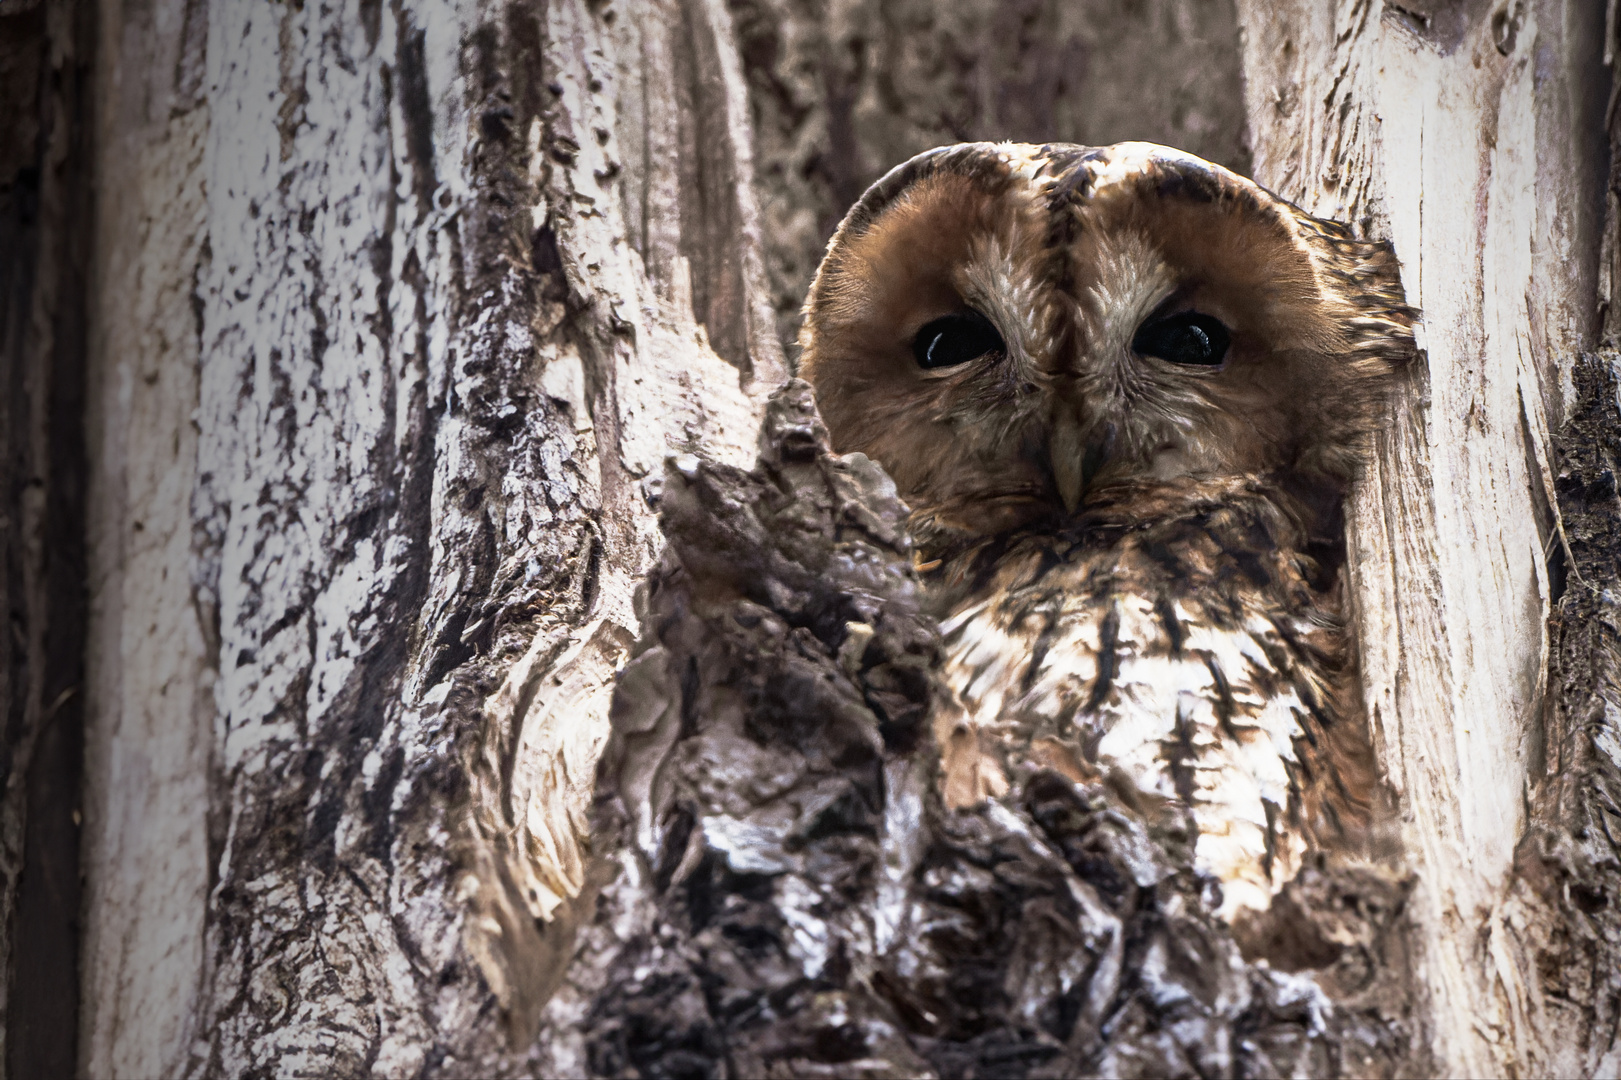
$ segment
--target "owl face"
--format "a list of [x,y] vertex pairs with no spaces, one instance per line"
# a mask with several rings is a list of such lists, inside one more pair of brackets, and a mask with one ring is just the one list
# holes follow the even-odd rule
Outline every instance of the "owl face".
[[1311,218],[1247,180],[1197,158],[1151,144],[1129,143],[1103,148],[974,143],[922,154],[873,185],[835,235],[806,305],[801,372],[811,381],[837,450],[865,452],[885,466],[922,521],[953,531],[981,534],[1074,514],[1095,499],[1126,486],[1243,475],[1341,492],[1355,472],[1383,379],[1412,352],[1411,311],[1405,307],[1393,257],[1380,245],[1353,240],[1342,227]]

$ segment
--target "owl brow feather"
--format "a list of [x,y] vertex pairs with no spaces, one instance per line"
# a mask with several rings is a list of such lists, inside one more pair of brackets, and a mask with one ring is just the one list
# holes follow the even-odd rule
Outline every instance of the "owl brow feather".
[[1016,242],[995,234],[973,241],[964,271],[965,297],[971,303],[977,300],[987,316],[1003,330],[1004,341],[1009,346],[1009,357],[1028,377],[1035,374],[1036,366],[1030,344],[1044,337],[1046,319],[1042,317],[1047,305],[1040,300],[1042,289],[1025,261],[1018,257]]

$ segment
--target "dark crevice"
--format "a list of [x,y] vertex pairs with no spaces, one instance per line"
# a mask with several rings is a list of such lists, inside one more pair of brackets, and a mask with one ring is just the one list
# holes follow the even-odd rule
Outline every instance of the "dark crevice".
[[[33,744],[25,760],[22,866],[12,915],[5,1072],[10,1077],[71,1076],[77,1065],[80,908],[79,827],[84,739],[84,689],[88,604],[86,532],[88,463],[85,434],[88,291],[93,201],[91,180],[92,80],[96,6],[80,3],[61,23],[42,19],[36,24],[39,55],[47,59],[39,65],[36,160],[53,164],[39,173],[34,201],[10,184],[7,231],[17,230],[22,241],[3,250],[6,319],[44,314],[50,337],[39,342],[24,325],[8,324],[0,338],[8,385],[23,379],[43,388],[43,415],[27,415],[28,397],[12,397],[6,418],[12,441],[5,468],[18,470],[4,494],[6,516],[26,528],[21,502],[27,488],[43,487],[43,514],[37,525],[40,555],[31,580],[8,581],[12,630],[22,614],[25,648],[22,667],[39,680],[40,697],[27,699],[26,684],[11,684],[8,749]],[[43,430],[44,461],[33,458],[22,438]],[[36,602],[23,607],[11,584],[34,593]],[[51,40],[51,26],[60,26],[68,40]]]
[[413,191],[416,197],[416,219],[418,223],[431,212],[434,192],[437,186],[432,126],[433,112],[427,82],[425,52],[425,32],[412,24],[410,15],[396,2],[395,9],[399,42],[396,62],[399,81],[399,102],[405,128],[404,138]]

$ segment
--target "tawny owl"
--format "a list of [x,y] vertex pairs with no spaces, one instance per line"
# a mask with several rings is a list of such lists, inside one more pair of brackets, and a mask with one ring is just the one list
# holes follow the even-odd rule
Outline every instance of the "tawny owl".
[[1104,780],[1192,842],[1195,865],[1221,886],[1216,906],[1226,918],[1265,907],[1312,851],[1369,856],[1382,800],[1344,612],[1342,502],[1364,456],[1386,384],[1413,352],[1412,323],[1392,254],[1218,166],[1164,147],[1128,142],[1105,148],[972,143],[927,152],[897,168],[868,190],[835,234],[806,304],[802,365],[839,452],[861,451],[886,467],[910,506],[921,572],[940,610],[953,703],[938,722],[947,802],[963,806],[997,794],[1020,769],[1051,768],[1082,782]]

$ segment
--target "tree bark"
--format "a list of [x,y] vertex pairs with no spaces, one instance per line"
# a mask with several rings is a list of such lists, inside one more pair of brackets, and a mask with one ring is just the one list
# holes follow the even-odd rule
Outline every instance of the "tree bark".
[[620,681],[598,787],[594,914],[566,986],[553,1000],[538,1072],[545,1075],[928,1076],[1410,1075],[1426,1070],[1406,951],[1405,881],[1380,869],[1308,869],[1280,895],[1253,964],[1207,900],[1186,830],[1149,828],[1140,803],[1104,782],[1082,786],[1049,769],[1014,776],[1008,793],[970,810],[945,808],[933,712],[942,705],[938,621],[917,583],[894,485],[864,455],[832,456],[807,384],[795,380],[768,407],[755,470],[687,462],[670,475],[660,502],[669,549],[650,583],[644,632]]
[[529,1040],[558,962],[545,917],[579,885],[575,827],[589,794],[610,680],[637,628],[630,593],[659,546],[640,483],[682,449],[744,460],[755,410],[742,385],[775,385],[784,368],[762,292],[741,81],[728,42],[724,10],[713,4],[657,4],[625,19],[598,4],[450,8],[169,6],[148,13],[107,10],[101,173],[131,181],[101,188],[96,302],[103,318],[93,366],[97,520],[91,534],[97,647],[92,649],[84,1068],[90,1075],[504,1072]]
[[[1593,0],[1449,4],[964,2],[764,0],[364,0],[356,7],[16,0],[0,9],[0,87],[24,122],[0,134],[0,348],[3,352],[7,740],[0,836],[7,1074],[177,1074],[507,1075],[681,1071],[884,1075],[1075,1072],[1615,1074],[1621,889],[1616,661],[1616,377],[1621,179],[1603,140],[1616,19]],[[1201,907],[1185,856],[1106,790],[1062,793],[1032,782],[977,814],[944,815],[929,794],[932,629],[912,590],[908,547],[881,472],[828,454],[801,388],[784,392],[800,298],[843,209],[887,167],[933,144],[972,138],[1168,142],[1248,173],[1308,209],[1394,242],[1425,345],[1354,502],[1350,534],[1364,683],[1386,774],[1399,797],[1412,878],[1313,877],[1289,893],[1297,970],[1251,963]]]

